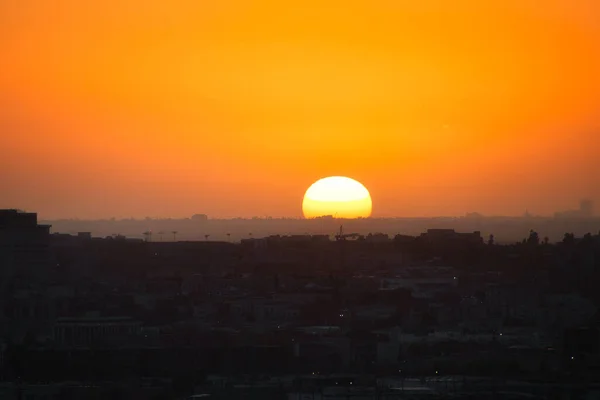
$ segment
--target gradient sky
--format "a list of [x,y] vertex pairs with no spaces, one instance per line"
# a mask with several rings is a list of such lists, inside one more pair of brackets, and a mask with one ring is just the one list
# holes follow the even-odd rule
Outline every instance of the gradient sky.
[[315,180],[328,175],[346,175],[361,181],[372,192],[374,216],[460,215],[473,210],[489,214],[547,213],[576,207],[581,196],[600,200],[600,8],[599,0],[375,0],[363,1],[169,0],[0,0],[0,208],[15,207],[39,212],[41,217],[180,217],[202,212],[217,217],[245,216],[301,216],[302,195]]

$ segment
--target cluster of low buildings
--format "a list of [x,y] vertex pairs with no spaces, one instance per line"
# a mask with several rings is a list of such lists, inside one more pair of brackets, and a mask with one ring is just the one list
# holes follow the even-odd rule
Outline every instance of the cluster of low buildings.
[[[420,236],[348,235],[337,237],[304,235],[249,238],[238,244],[226,242],[150,242],[118,236],[99,239],[86,232],[74,235],[50,234],[50,227],[38,225],[35,214],[0,209],[0,257],[3,306],[0,310],[0,357],[1,391],[31,390],[30,399],[64,398],[66,392],[101,396],[124,391],[126,387],[139,387],[139,392],[127,392],[128,399],[200,394],[228,398],[243,389],[265,398],[260,386],[275,398],[376,398],[404,398],[483,390],[480,381],[492,376],[508,380],[570,380],[574,375],[591,383],[600,363],[597,300],[585,284],[600,273],[600,237],[592,236],[569,247],[546,244],[502,246],[487,243],[478,232],[464,234],[445,229],[430,230]],[[585,260],[586,269],[575,270]]]

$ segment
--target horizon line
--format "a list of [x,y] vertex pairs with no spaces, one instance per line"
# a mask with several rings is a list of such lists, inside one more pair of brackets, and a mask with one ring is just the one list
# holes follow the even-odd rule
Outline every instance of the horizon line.
[[[254,221],[284,220],[303,221],[363,221],[368,220],[421,219],[484,219],[499,218],[522,219],[596,219],[600,217],[596,215],[588,216],[557,216],[560,212],[550,215],[482,215],[484,214],[472,215],[466,214],[460,215],[414,216],[389,216],[373,217],[343,218],[333,217],[329,218],[325,217],[308,218],[302,217],[287,217],[283,216],[273,217],[268,216],[262,217],[223,217],[207,218],[197,222],[220,221],[231,221],[235,220]],[[53,218],[40,218],[40,221],[72,221],[91,222],[108,221],[112,222],[125,221],[143,221],[147,220],[160,221],[193,221],[193,217],[151,217],[140,217],[120,218],[114,217],[92,218],[67,217]]]

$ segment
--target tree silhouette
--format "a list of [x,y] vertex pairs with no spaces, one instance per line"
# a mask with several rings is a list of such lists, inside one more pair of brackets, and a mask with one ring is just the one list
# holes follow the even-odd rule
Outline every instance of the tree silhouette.
[[573,233],[565,233],[563,239],[562,243],[566,245],[570,245],[574,244],[575,240],[575,237]]
[[529,238],[527,239],[527,243],[530,245],[539,245],[540,241],[538,233],[532,230],[530,230]]

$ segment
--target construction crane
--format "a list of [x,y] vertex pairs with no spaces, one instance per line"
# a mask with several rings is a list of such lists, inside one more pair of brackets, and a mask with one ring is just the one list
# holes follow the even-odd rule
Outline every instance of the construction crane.
[[147,231],[143,232],[143,234],[144,237],[146,242],[150,242],[152,237],[152,232],[150,231]]
[[339,232],[335,237],[336,241],[344,241],[349,238],[352,239],[361,239],[364,237],[358,233],[354,233],[344,234],[343,229],[343,225],[341,225],[339,231]]

